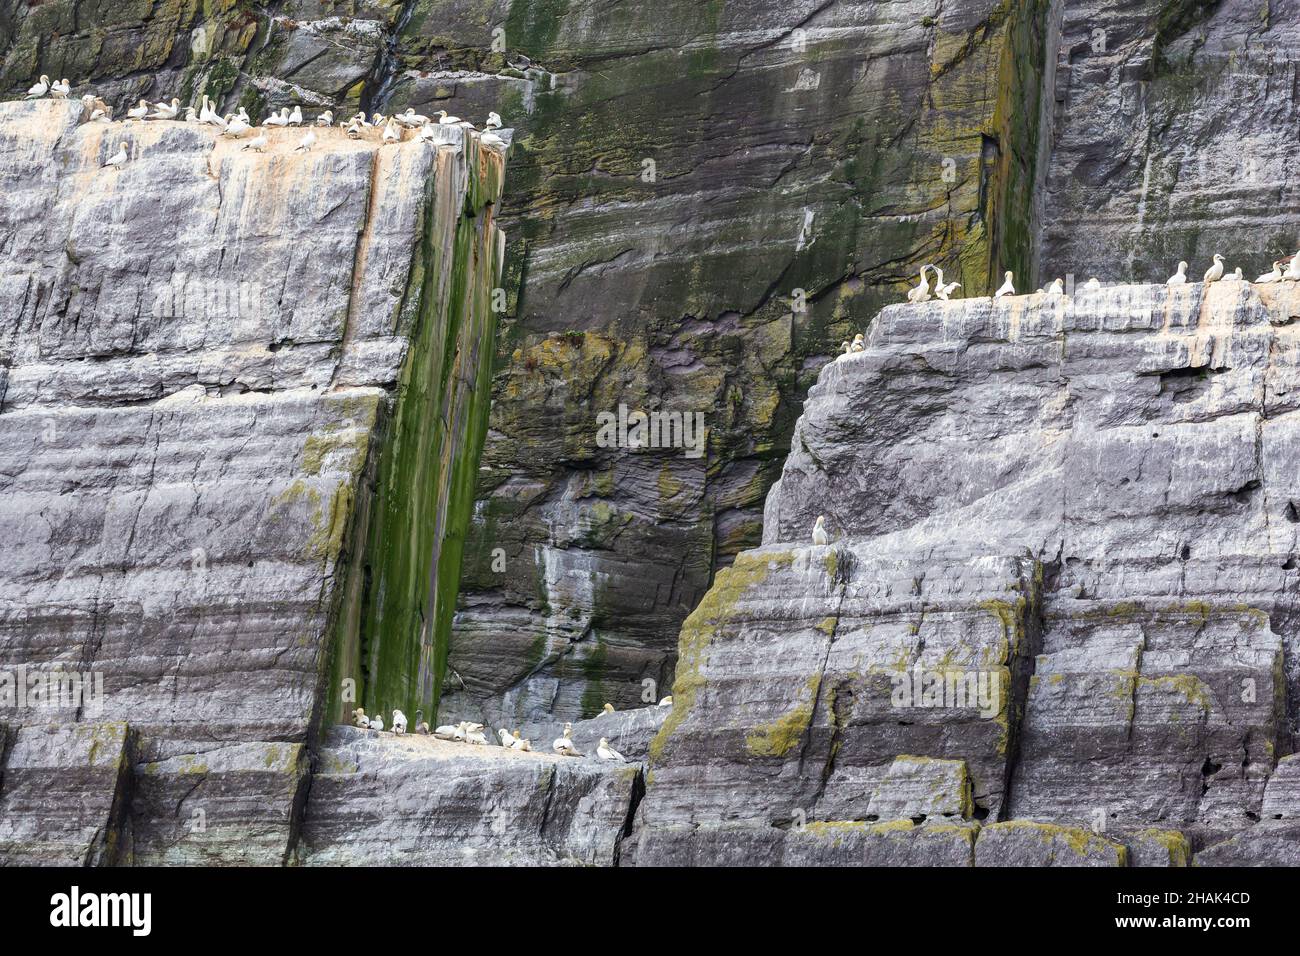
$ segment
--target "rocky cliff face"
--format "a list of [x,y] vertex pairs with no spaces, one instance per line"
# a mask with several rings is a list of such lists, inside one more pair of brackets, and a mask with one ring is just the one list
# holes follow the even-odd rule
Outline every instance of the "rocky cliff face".
[[[874,322],[866,351],[828,365],[811,392],[781,479],[769,496],[763,548],[743,553],[685,623],[672,717],[653,745],[638,862],[724,862],[756,858],[818,863],[1133,864],[1300,862],[1300,839],[1291,806],[1297,710],[1297,612],[1296,335],[1300,290],[1225,282],[1211,287],[1128,286],[1090,293],[889,307]],[[819,513],[837,538],[827,547],[806,544]]]
[[[9,198],[0,212],[0,518],[0,719],[8,726],[0,769],[0,859],[22,861],[279,862],[291,851],[301,819],[315,726],[360,702],[373,710],[432,708],[435,647],[446,642],[472,477],[483,433],[494,317],[486,301],[499,273],[501,237],[493,219],[503,161],[471,137],[441,146],[412,142],[387,147],[323,129],[315,151],[294,155],[298,131],[275,132],[262,155],[195,123],[83,123],[80,103],[0,104],[0,187]],[[24,667],[33,678],[58,672],[95,675],[103,687],[61,708],[15,694]],[[41,780],[84,795],[67,827],[47,818]],[[100,167],[121,143],[132,158],[119,170]]]

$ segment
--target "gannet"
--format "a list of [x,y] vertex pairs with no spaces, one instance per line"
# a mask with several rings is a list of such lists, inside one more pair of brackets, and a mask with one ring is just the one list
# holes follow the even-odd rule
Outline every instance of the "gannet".
[[1218,281],[1223,277],[1224,269],[1223,261],[1224,257],[1216,252],[1213,256],[1213,264],[1210,268],[1206,270],[1203,276],[1203,283],[1208,284]]
[[665,697],[660,700],[657,706],[660,707],[671,707],[672,705],[673,699],[671,695]]
[[315,144],[317,140],[316,134],[313,129],[309,129],[293,152],[309,152]]
[[854,336],[850,347],[852,352],[861,352],[865,350],[864,337],[862,333],[859,333]]
[[64,78],[50,86],[50,93],[55,97],[61,99],[66,98],[71,91],[71,86],[67,78]]
[[1091,277],[1085,285],[1083,290],[1087,292],[1099,291],[1101,288],[1101,284],[1096,277]]
[[482,724],[471,723],[467,725],[465,737],[466,742],[473,745],[487,745],[488,739],[484,733]]
[[1060,296],[1064,294],[1064,289],[1063,280],[1059,278],[1052,280],[1046,291],[1047,295]]
[[609,746],[606,738],[601,737],[597,749],[597,754],[600,759],[608,760],[621,761],[625,759],[620,753]]
[[198,118],[200,122],[205,124],[221,126],[225,125],[223,119],[216,113],[215,106],[206,94],[202,98]]
[[955,281],[944,285],[936,286],[935,293],[938,298],[946,301],[957,288],[960,288],[960,283]]
[[189,123],[193,123],[197,121],[197,115],[194,107],[190,106],[186,106],[184,109],[185,115],[184,122]]
[[369,718],[366,716],[363,708],[358,708],[353,711],[353,725],[360,728],[368,729],[369,725]]
[[384,144],[397,143],[401,141],[401,134],[397,124],[390,120],[383,130],[382,140]]
[[238,137],[252,128],[249,124],[237,117],[232,117],[221,134],[225,136]]
[[25,99],[38,99],[46,95],[50,88],[50,81],[49,77],[41,74],[39,82],[28,89]]
[[400,709],[394,709],[392,713],[392,729],[395,734],[402,735],[406,733],[408,724],[407,719],[404,714]]
[[918,286],[909,289],[907,296],[907,302],[918,303],[927,301],[929,297],[929,282],[925,271],[933,267],[928,264],[924,264],[920,269]]
[[144,120],[148,115],[150,108],[146,100],[140,99],[137,106],[127,111],[126,115],[128,120]]
[[565,723],[562,736],[553,741],[553,751],[560,755],[577,757],[582,755],[576,748],[571,739],[571,724]]
[[108,167],[119,168],[127,162],[128,156],[126,144],[120,144],[117,152],[103,164],[104,168]]
[[1274,261],[1272,265],[1273,267],[1271,272],[1258,276],[1255,283],[1269,283],[1277,281],[1282,278],[1282,272],[1280,268],[1280,261]]
[[317,116],[314,124],[318,127],[329,127],[333,125],[333,114],[331,110],[327,110]]
[[362,135],[362,127],[354,122],[354,123],[347,128],[346,135],[351,139],[359,139]]
[[303,115],[299,105],[295,105],[288,119],[288,125],[293,126],[301,126],[303,123]]
[[431,123],[427,123],[419,129],[419,139],[423,142],[430,142],[434,141],[437,135],[437,126]]
[[1181,285],[1187,283],[1186,273],[1188,266],[1187,261],[1179,261],[1177,272],[1166,281],[1167,286]]
[[94,122],[107,123],[111,121],[111,110],[97,107],[92,112],[88,122]]
[[433,733],[435,737],[442,739],[460,741],[464,741],[466,733],[466,722],[462,722],[457,725],[441,725],[436,728]]
[[829,544],[829,536],[825,526],[825,520],[823,515],[819,515],[815,522],[812,535],[814,545],[819,546],[823,546]]
[[263,152],[268,143],[268,137],[264,132],[257,135],[257,136],[241,147],[241,151],[251,149],[259,153]]
[[423,125],[428,122],[429,118],[415,112],[413,107],[408,107],[405,112],[394,116],[392,120],[407,128],[415,128]]
[[479,139],[482,146],[495,150],[501,150],[505,149],[507,144],[502,138],[491,132],[484,132]]
[[612,714],[616,712],[614,707],[612,703],[606,702],[602,709],[602,714]]
[[841,353],[836,357],[836,361],[839,361],[847,357],[852,354],[852,350],[850,342],[846,340],[841,343]]
[[1013,273],[1007,270],[1004,274],[1004,283],[994,294],[994,298],[1010,295],[1015,295],[1015,290],[1013,284]]
[[1244,279],[1243,273],[1241,267],[1236,267],[1233,274],[1225,277],[1225,281],[1243,281]]
[[377,715],[371,719],[369,723],[369,727],[371,730],[380,731],[384,731],[384,723],[381,715]]
[[513,739],[508,730],[500,727],[497,733],[502,747],[509,749],[512,749]]
[[490,112],[484,125],[486,130],[498,129],[503,125],[502,120],[499,114],[495,112]]
[[162,120],[173,120],[179,115],[180,111],[179,99],[173,98],[170,103],[156,103],[154,110],[148,118]]
[[1300,279],[1300,251],[1292,258],[1287,269],[1283,275],[1283,279]]
[[448,114],[446,110],[440,110],[435,114],[440,116],[439,125],[459,125],[462,121],[459,117],[451,116]]
[[523,752],[531,752],[531,739],[521,738],[520,730],[516,729],[512,735],[512,741],[511,745],[513,749]]
[[262,125],[276,127],[287,127],[288,123],[289,113],[288,108],[283,108],[280,113],[273,113],[264,120]]

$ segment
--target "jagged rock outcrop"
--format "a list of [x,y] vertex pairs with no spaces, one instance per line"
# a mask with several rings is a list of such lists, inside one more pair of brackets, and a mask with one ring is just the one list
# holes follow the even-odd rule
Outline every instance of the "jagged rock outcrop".
[[[391,146],[322,129],[313,152],[294,154],[300,131],[273,132],[266,153],[246,152],[211,127],[176,122],[83,124],[81,103],[0,104],[0,382],[0,716],[10,728],[0,771],[0,801],[7,810],[0,855],[9,860],[280,863],[290,854],[306,793],[313,728],[358,703],[382,712],[431,706],[450,617],[486,413],[495,319],[488,302],[499,275],[502,237],[494,222],[504,160],[469,136],[441,146],[413,141]],[[59,708],[14,695],[20,670],[98,675],[103,689]],[[32,793],[44,773],[85,794],[75,821],[38,813]],[[121,143],[132,157],[120,170],[100,168]],[[132,767],[124,786],[113,775],[122,760]],[[94,736],[97,728],[113,728],[113,748]]]
[[305,865],[615,865],[633,802],[642,786],[640,765],[555,756],[538,741],[537,752],[518,752],[494,745],[476,746],[409,734],[399,737],[341,726],[332,728],[323,743],[307,807],[298,855]]
[[[684,625],[672,716],[652,746],[649,786],[639,814],[638,863],[731,861],[791,850],[801,862],[862,862],[905,843],[908,862],[952,861],[951,841],[973,845],[973,864],[1131,863],[1230,862],[1289,862],[1287,814],[1296,781],[1289,760],[1297,730],[1299,477],[1292,465],[1300,438],[1299,288],[1226,283],[1206,287],[1125,286],[1071,297],[1035,296],[887,308],[873,323],[866,351],[826,366],[809,398],[781,479],[768,498],[763,548],[741,554]],[[824,514],[836,540],[823,548],[807,544],[816,515]]]

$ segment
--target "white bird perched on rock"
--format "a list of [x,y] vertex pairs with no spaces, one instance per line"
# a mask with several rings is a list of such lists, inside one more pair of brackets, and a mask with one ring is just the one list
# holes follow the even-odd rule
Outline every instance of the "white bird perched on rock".
[[994,298],[997,298],[1010,295],[1015,295],[1015,290],[1013,284],[1013,273],[1009,270],[1004,273],[1004,282],[994,294]]
[[622,754],[610,747],[606,738],[601,737],[597,749],[597,754],[599,758],[605,760],[624,761],[625,759]]
[[1219,281],[1223,277],[1224,269],[1224,257],[1216,252],[1213,256],[1213,265],[1203,273],[1203,283],[1208,284]]
[[294,148],[293,152],[309,152],[318,140],[314,130],[310,129],[302,138],[298,146]]
[[488,148],[499,151],[504,150],[507,145],[505,140],[491,132],[486,132],[481,135],[480,140],[481,145]]
[[497,733],[502,747],[509,749],[512,749],[513,739],[509,731],[504,728],[499,728]]
[[237,116],[231,119],[220,135],[236,138],[252,129],[251,125]]
[[369,720],[369,729],[377,731],[384,731],[384,722],[381,715],[377,715]]
[[670,695],[661,699],[658,703],[657,707],[672,707],[673,699],[671,695]]
[[531,739],[521,738],[520,730],[516,729],[512,735],[511,747],[516,750],[523,752],[531,752]]
[[562,736],[553,741],[553,751],[563,756],[572,756],[577,757],[582,755],[575,747],[571,738],[571,723],[565,723]]
[[136,107],[129,109],[126,114],[128,120],[133,120],[140,121],[146,119],[150,111],[150,107],[145,99],[140,99]]
[[316,117],[315,124],[318,127],[328,127],[333,125],[333,114],[331,110],[326,110]]
[[67,78],[64,78],[50,86],[50,94],[57,98],[64,99],[71,93],[71,84]]
[[416,722],[414,732],[418,735],[430,735],[430,730],[429,724],[423,719],[423,714],[422,710],[417,709],[416,714]]
[[128,159],[128,152],[125,143],[122,143],[115,154],[104,163],[102,168],[112,167],[118,169],[126,163]]
[[353,725],[359,728],[369,729],[369,719],[366,715],[363,708],[357,708],[352,712],[353,721]]
[[850,342],[846,340],[841,343],[841,353],[836,357],[836,361],[842,360],[848,357],[852,354],[852,347]]
[[112,121],[111,110],[100,107],[96,107],[92,112],[87,122],[107,123]]
[[466,724],[465,738],[467,743],[474,745],[488,745],[488,740],[486,736],[483,732],[484,728],[483,724],[473,723]]
[[407,733],[408,722],[406,717],[400,709],[394,709],[392,713],[392,729],[395,734],[401,735]]
[[1294,280],[1300,280],[1300,251],[1290,259],[1287,269],[1283,275],[1283,279]]
[[850,350],[855,353],[865,351],[864,338],[863,333],[857,333],[854,337],[850,346]]
[[180,104],[179,99],[174,98],[168,103],[156,103],[154,110],[149,116],[148,119],[165,120],[173,120],[180,114]]
[[50,89],[50,78],[46,75],[41,75],[38,83],[29,88],[24,99],[38,99],[44,97]]
[[437,126],[431,123],[427,123],[419,129],[419,139],[423,142],[431,142],[435,140],[437,136]]
[[382,136],[382,142],[386,144],[400,143],[401,139],[401,133],[399,127],[394,121],[390,120],[384,129]]
[[1084,291],[1088,292],[1092,292],[1101,290],[1101,282],[1095,277],[1091,277],[1084,286]]
[[921,303],[929,300],[929,282],[926,274],[926,270],[932,267],[928,264],[924,264],[920,269],[918,286],[909,289],[907,296],[907,301],[913,303]]
[[1060,296],[1064,295],[1064,287],[1063,280],[1059,278],[1055,278],[1050,284],[1046,290],[1046,295],[1056,296]]
[[199,122],[220,127],[224,127],[227,125],[225,120],[215,111],[215,103],[213,103],[206,94],[202,97],[201,106],[198,115]]
[[813,544],[820,547],[829,544],[829,536],[825,526],[825,520],[823,515],[819,515],[816,519],[812,533]]
[[1186,273],[1189,264],[1185,261],[1179,261],[1176,273],[1167,279],[1166,285],[1170,286],[1186,284],[1187,280]]
[[259,134],[243,146],[242,145],[241,150],[246,150],[251,149],[259,153],[263,152],[269,141],[267,136],[264,132]]
[[499,114],[495,112],[490,112],[484,126],[488,130],[498,129],[502,127],[503,123]]
[[456,725],[442,725],[437,727],[433,732],[434,736],[443,739],[464,742],[467,730],[467,722],[463,721]]
[[346,128],[346,135],[353,140],[361,138],[363,129],[362,125],[354,122]]
[[263,120],[262,126],[280,127],[279,128],[287,127],[289,123],[289,111],[287,107],[282,109],[278,114],[274,112]]
[[289,126],[302,126],[304,118],[300,106],[295,105],[292,111],[289,115],[287,122]]
[[1224,281],[1244,281],[1243,269],[1239,266],[1234,269],[1234,273],[1224,277]]
[[416,128],[422,126],[429,121],[429,118],[421,114],[417,114],[413,107],[408,107],[404,113],[397,114],[390,120],[408,128]]
[[961,287],[959,282],[954,281],[943,285],[936,286],[935,293],[936,297],[942,300],[947,301],[955,290]]
[[612,714],[616,712],[614,707],[612,703],[606,702],[602,709],[602,714]]
[[435,115],[439,115],[439,125],[444,125],[448,126],[461,124],[462,120],[458,117],[452,116],[445,110],[439,110]]
[[1256,283],[1271,283],[1280,280],[1282,276],[1282,271],[1280,267],[1280,261],[1274,261],[1272,265],[1272,271],[1259,276],[1255,280]]
[[197,116],[195,108],[192,106],[186,106],[184,109],[185,116],[184,117],[184,122],[189,123],[193,123],[197,122]]

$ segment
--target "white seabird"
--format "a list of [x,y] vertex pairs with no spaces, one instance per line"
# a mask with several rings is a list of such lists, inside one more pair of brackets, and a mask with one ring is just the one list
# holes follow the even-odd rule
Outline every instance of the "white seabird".
[[1051,282],[1046,290],[1046,294],[1053,296],[1060,296],[1064,295],[1064,290],[1063,279],[1057,278]]
[[377,731],[384,731],[384,722],[381,715],[377,715],[369,720],[369,729]]
[[279,113],[273,113],[263,120],[263,125],[282,128],[288,126],[289,120],[289,112],[287,107],[282,109]]
[[439,125],[458,125],[463,121],[458,117],[450,116],[446,110],[440,110],[435,114],[439,116]]
[[145,99],[140,99],[136,107],[129,109],[126,114],[128,120],[143,120],[148,116],[150,109],[149,105]]
[[503,150],[507,145],[505,140],[491,132],[484,132],[480,138],[481,145],[494,150]]
[[1166,285],[1170,286],[1186,284],[1187,280],[1186,273],[1189,264],[1185,261],[1180,261],[1176,273],[1167,279]]
[[333,125],[333,114],[332,110],[327,110],[317,116],[314,124],[318,127],[328,127]]
[[614,707],[612,703],[606,702],[602,709],[602,714],[612,714],[616,712]]
[[994,298],[997,298],[1009,295],[1015,295],[1015,290],[1013,284],[1013,273],[1009,270],[1004,273],[1004,283],[994,294]]
[[398,709],[394,709],[392,713],[392,729],[395,734],[402,735],[406,733],[408,724],[407,719],[403,712]]
[[293,126],[301,126],[303,123],[303,115],[299,105],[295,105],[288,119],[288,125]]
[[179,115],[180,111],[179,99],[174,98],[168,103],[156,103],[154,110],[148,118],[160,120],[173,120]]
[[857,333],[854,337],[850,346],[850,350],[855,353],[865,351],[864,338],[863,333]]
[[38,83],[34,84],[27,92],[25,99],[38,99],[44,97],[50,88],[50,78],[46,75],[41,75]]
[[64,99],[71,93],[71,84],[67,78],[64,78],[50,86],[50,94],[57,98]]
[[437,727],[433,732],[434,736],[443,739],[464,742],[466,735],[467,722],[462,721],[457,725],[442,725]]
[[920,269],[918,286],[909,289],[907,296],[907,301],[913,303],[919,303],[927,301],[929,297],[929,282],[925,271],[933,267],[928,264],[924,264]]
[[307,133],[303,136],[298,146],[294,148],[293,152],[309,152],[318,140],[314,129],[308,129]]
[[554,740],[552,748],[554,752],[563,756],[571,756],[578,757],[582,755],[575,747],[571,738],[571,723],[565,723],[562,736]]
[[369,719],[366,715],[363,708],[356,708],[353,712],[353,725],[359,728],[369,729]]
[[263,152],[269,141],[267,136],[264,132],[257,135],[257,136],[241,147],[241,151],[251,149],[259,153]]
[[1282,271],[1280,268],[1280,261],[1274,261],[1272,265],[1272,271],[1259,276],[1255,280],[1256,283],[1271,283],[1279,280],[1282,276]]
[[1088,292],[1101,291],[1101,283],[1095,276],[1090,278],[1084,286],[1084,291]]
[[599,758],[605,760],[623,761],[626,759],[619,752],[610,747],[606,738],[601,737],[597,749],[597,754]]
[[1244,281],[1243,269],[1239,266],[1235,268],[1235,269],[1233,274],[1224,277],[1224,281]]
[[490,112],[484,125],[486,130],[498,129],[503,125],[502,120],[499,114],[495,112]]
[[1287,269],[1283,275],[1283,279],[1294,280],[1300,280],[1300,251],[1291,259]]
[[401,141],[401,132],[396,122],[390,120],[384,129],[382,136],[382,142],[385,144],[398,143]]
[[483,732],[484,728],[482,724],[474,723],[467,723],[465,737],[467,743],[474,745],[487,745],[488,741],[486,736]]
[[431,123],[427,123],[420,128],[419,135],[419,139],[423,142],[432,142],[436,137],[436,132],[437,126]]
[[531,739],[521,738],[520,731],[516,729],[513,733],[510,746],[514,749],[523,752],[531,752]]
[[392,121],[408,128],[418,128],[428,122],[429,118],[421,114],[417,114],[413,107],[408,107],[404,113],[398,114],[392,117]]
[[221,134],[222,135],[236,138],[252,129],[251,125],[244,121],[238,117],[232,117]]
[[1224,257],[1216,252],[1213,256],[1213,264],[1210,268],[1206,270],[1203,276],[1203,283],[1208,284],[1219,281],[1223,277],[1224,269],[1223,261]]
[[825,526],[825,520],[823,515],[819,515],[816,519],[812,533],[813,544],[816,546],[823,546],[829,544],[829,536]]
[[658,703],[657,707],[671,707],[672,705],[673,699],[671,695],[669,695],[661,699]]
[[128,159],[128,151],[125,143],[120,144],[117,152],[104,163],[102,168],[112,167],[117,169],[124,165]]

